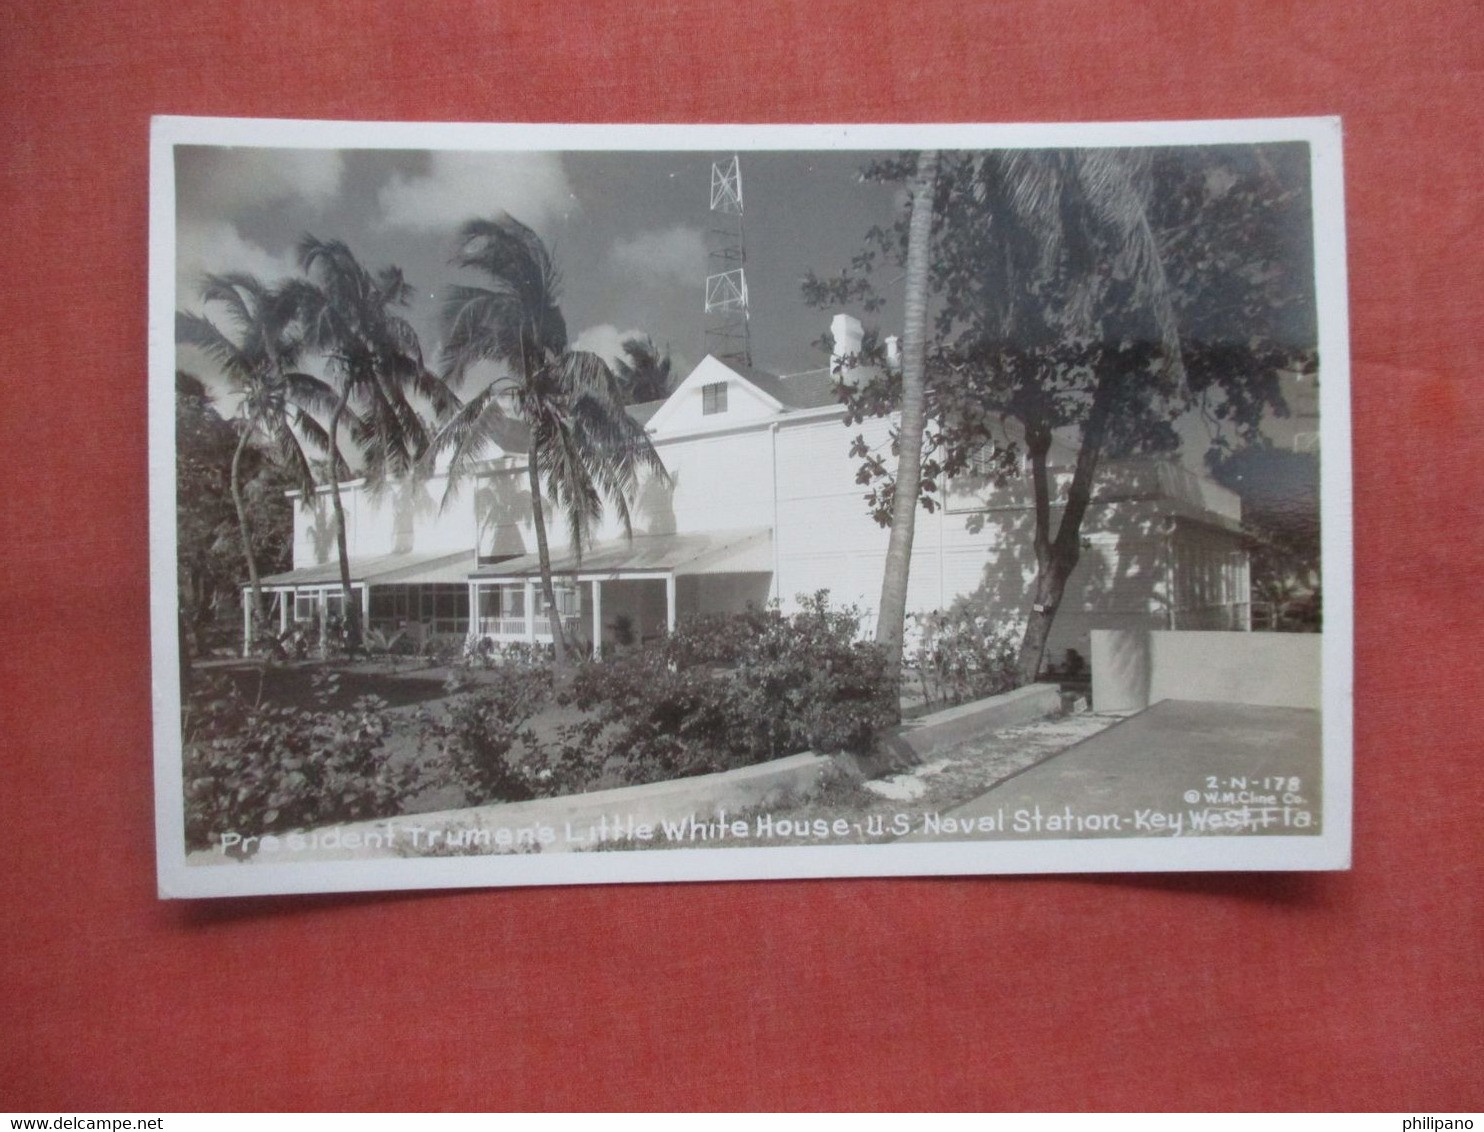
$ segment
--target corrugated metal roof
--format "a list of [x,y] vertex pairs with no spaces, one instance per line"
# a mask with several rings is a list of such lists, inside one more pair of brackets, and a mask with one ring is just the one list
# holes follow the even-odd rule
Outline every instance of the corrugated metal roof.
[[[476,564],[476,556],[471,550],[450,554],[445,552],[420,554],[404,553],[355,559],[350,560],[351,583],[381,585],[404,584],[448,584],[465,582]],[[333,558],[326,562],[262,578],[261,585],[275,587],[328,585],[340,582],[339,559]]]
[[[673,573],[678,576],[729,573],[768,573],[772,571],[772,532],[769,528],[637,536],[631,539],[589,547],[580,560],[572,554],[552,559],[552,573],[570,575],[580,574]],[[536,576],[540,573],[539,555],[528,554],[479,568],[473,576],[479,578],[519,578]]]

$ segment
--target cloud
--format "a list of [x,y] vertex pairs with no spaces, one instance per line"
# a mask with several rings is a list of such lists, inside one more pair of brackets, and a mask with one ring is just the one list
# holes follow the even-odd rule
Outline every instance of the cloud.
[[296,266],[291,249],[277,256],[246,238],[231,223],[183,220],[178,227],[176,252],[177,308],[200,309],[199,293],[202,277],[207,273],[247,272],[270,284],[296,273]]
[[674,282],[689,286],[698,286],[707,273],[707,246],[704,232],[700,228],[678,225],[667,229],[644,232],[632,238],[619,240],[613,245],[612,256],[615,264],[623,271],[638,277],[640,281],[655,284]]
[[627,339],[648,337],[644,331],[635,329],[621,331],[611,324],[601,324],[584,329],[572,342],[572,348],[595,353],[602,357],[611,365],[623,355],[622,344]]
[[421,231],[450,231],[471,218],[506,212],[535,229],[575,208],[576,201],[559,155],[540,153],[475,153],[442,151],[432,154],[430,172],[416,176],[397,174],[379,191],[380,223],[385,227]]
[[230,215],[245,208],[269,206],[294,199],[321,207],[339,196],[346,166],[341,152],[333,150],[294,150],[239,148],[209,148],[182,155],[182,195],[188,207],[193,204],[216,215]]

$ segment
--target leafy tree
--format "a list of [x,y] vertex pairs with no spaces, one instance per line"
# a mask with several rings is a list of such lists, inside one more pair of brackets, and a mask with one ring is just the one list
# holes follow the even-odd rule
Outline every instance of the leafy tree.
[[[1100,463],[1109,457],[1176,449],[1177,421],[1196,410],[1212,423],[1217,444],[1256,439],[1266,414],[1286,412],[1278,378],[1284,369],[1312,370],[1315,365],[1305,146],[1009,152],[945,154],[934,201],[931,290],[937,314],[927,373],[927,430],[922,503],[935,507],[940,479],[975,468],[1005,482],[1027,464],[1033,501],[1036,569],[1018,663],[1023,681],[1038,675],[1051,626],[1080,551],[1080,533]],[[869,233],[867,247],[837,278],[806,280],[805,297],[816,305],[858,302],[871,312],[883,302],[870,277],[879,266],[900,267],[907,244],[906,221]],[[888,373],[848,393],[849,422],[896,411],[901,401],[900,380]],[[890,522],[895,483],[883,459],[858,438],[855,447],[877,521]],[[1076,453],[1069,476],[1057,475],[1049,460],[1056,437],[1072,442]],[[911,175],[913,159],[904,157],[871,166],[869,176],[899,181]]]
[[470,473],[508,416],[524,424],[528,437],[527,472],[544,598],[550,611],[558,669],[565,665],[565,641],[556,606],[543,498],[566,515],[573,552],[580,556],[602,514],[604,497],[612,501],[626,532],[632,532],[628,503],[644,467],[663,477],[666,471],[643,429],[624,410],[623,390],[604,360],[596,354],[571,349],[559,304],[561,278],[547,249],[533,230],[508,215],[468,221],[460,231],[454,265],[483,275],[482,285],[454,285],[444,301],[445,342],[442,362],[449,385],[457,389],[477,364],[494,362],[502,374],[468,401],[436,435],[428,456],[451,452],[450,483]]
[[220,607],[234,598],[247,577],[244,563],[249,560],[269,569],[287,568],[291,547],[285,532],[291,528],[290,505],[284,493],[292,484],[281,468],[254,446],[248,446],[237,466],[243,482],[238,494],[244,504],[253,541],[250,557],[242,553],[240,538],[241,527],[231,485],[231,469],[240,438],[239,429],[219,415],[201,381],[188,373],[176,372],[177,574],[180,588],[181,628],[196,655],[204,649],[204,637],[216,623]]
[[215,362],[239,401],[235,421],[237,440],[230,458],[229,485],[239,524],[241,547],[248,573],[254,620],[260,624],[267,615],[254,550],[254,532],[243,490],[245,456],[252,442],[264,443],[288,474],[292,483],[308,494],[315,488],[312,464],[305,445],[324,452],[328,438],[313,414],[334,404],[334,394],[323,381],[294,369],[302,346],[294,331],[294,306],[283,290],[269,288],[251,274],[207,275],[200,294],[208,310],[219,308],[231,332],[223,331],[207,314],[177,313],[177,338],[198,348]]
[[613,371],[626,404],[636,404],[667,398],[673,388],[672,363],[668,345],[662,356],[650,337],[636,337],[627,338],[622,344],[624,356],[616,360]]
[[890,537],[885,562],[875,641],[885,649],[889,675],[895,680],[900,674],[905,613],[917,502],[921,485],[922,444],[925,425],[925,378],[928,281],[933,215],[932,208],[939,158],[937,151],[928,150],[917,155],[911,184],[912,208],[906,248],[900,436]]
[[324,356],[328,375],[338,389],[329,412],[327,433],[331,464],[330,483],[348,648],[357,649],[361,641],[360,611],[352,594],[340,476],[346,468],[340,430],[349,421],[351,439],[358,445],[368,478],[375,481],[412,472],[429,441],[429,431],[414,401],[421,398],[440,416],[452,411],[454,403],[443,384],[426,368],[416,332],[400,311],[408,305],[413,290],[396,265],[373,273],[362,265],[347,245],[337,240],[322,241],[307,233],[298,244],[299,263],[306,276],[287,291],[307,344]]

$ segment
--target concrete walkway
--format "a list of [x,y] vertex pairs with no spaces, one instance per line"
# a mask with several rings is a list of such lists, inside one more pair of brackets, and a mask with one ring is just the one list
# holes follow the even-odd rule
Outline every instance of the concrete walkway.
[[940,816],[906,841],[977,839],[1044,839],[1256,834],[1293,836],[1320,832],[1321,716],[1314,710],[1166,700],[1010,778],[974,800]]

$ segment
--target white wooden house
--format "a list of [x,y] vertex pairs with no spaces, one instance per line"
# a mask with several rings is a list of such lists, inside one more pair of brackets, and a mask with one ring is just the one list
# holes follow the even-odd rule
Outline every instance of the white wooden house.
[[[776,600],[787,611],[800,595],[828,589],[833,601],[860,606],[869,627],[878,601],[889,533],[869,516],[849,442],[858,431],[883,450],[889,442],[886,420],[846,429],[834,381],[851,379],[848,365],[782,377],[735,367],[707,356],[664,401],[635,406],[629,412],[645,425],[670,479],[645,478],[632,504],[633,538],[627,540],[612,516],[579,559],[568,544],[564,520],[548,511],[547,524],[559,610],[571,638],[609,648],[650,640],[691,614],[737,611]],[[371,490],[362,482],[342,487],[354,593],[370,629],[428,638],[550,641],[550,612],[542,601],[522,442],[514,429],[480,474],[450,488],[443,474]],[[1092,628],[1250,628],[1248,569],[1237,496],[1168,459],[1113,463],[1102,472],[1083,528],[1083,553],[1054,628],[1049,659],[1072,647],[1087,657]],[[1029,485],[999,487],[965,478],[947,485],[943,509],[918,515],[908,598],[909,613],[945,609],[961,598],[976,597],[1008,623],[1023,617],[1034,572]],[[339,616],[339,573],[329,496],[324,490],[297,506],[293,571],[264,579],[263,587],[277,595],[280,627]],[[1053,464],[1070,465],[1071,452],[1054,448]]]

